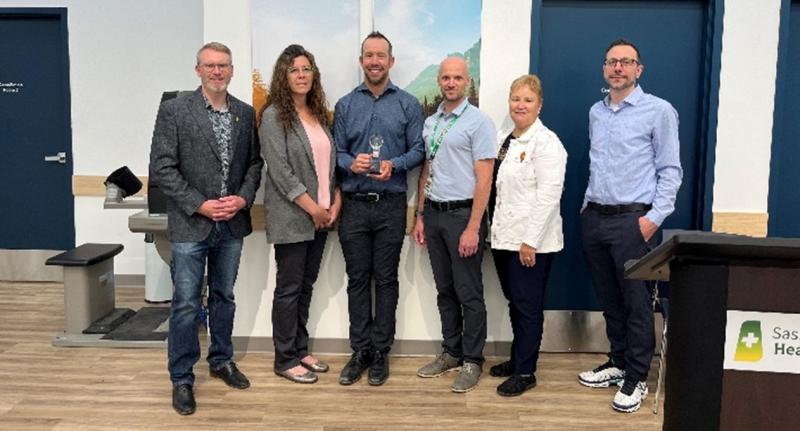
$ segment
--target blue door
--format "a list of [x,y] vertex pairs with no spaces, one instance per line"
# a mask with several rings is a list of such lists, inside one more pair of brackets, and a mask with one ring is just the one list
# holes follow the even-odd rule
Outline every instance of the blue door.
[[710,182],[707,177],[707,152],[713,153],[713,138],[708,138],[716,126],[716,103],[719,50],[715,1],[579,1],[543,0],[534,2],[532,24],[531,71],[543,79],[544,103],[541,115],[542,121],[560,137],[569,155],[562,207],[566,248],[556,257],[547,298],[547,308],[576,310],[599,309],[582,254],[578,214],[587,184],[589,167],[588,112],[591,105],[605,96],[602,63],[608,44],[619,38],[629,39],[639,48],[644,69],[640,83],[645,91],[666,99],[678,110],[680,118],[681,160],[684,171],[683,183],[677,199],[676,210],[665,222],[663,228],[701,229],[710,225]]
[[769,213],[768,232],[769,236],[786,237],[800,237],[800,193],[798,189],[798,178],[797,174],[800,169],[800,72],[800,1],[796,0],[791,1],[783,0],[779,62],[771,157],[768,209]]
[[0,74],[0,137],[2,160],[0,195],[3,210],[0,214],[0,249],[27,249],[60,250],[74,247],[74,205],[71,187],[72,169],[66,9],[16,9],[0,8],[0,53],[4,59]]

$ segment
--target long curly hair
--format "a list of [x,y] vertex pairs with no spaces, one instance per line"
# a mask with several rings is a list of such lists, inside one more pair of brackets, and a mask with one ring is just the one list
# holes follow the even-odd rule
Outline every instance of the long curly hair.
[[321,82],[321,76],[313,55],[300,45],[292,44],[287,47],[279,56],[274,66],[269,92],[269,99],[265,107],[274,105],[277,111],[278,118],[282,125],[285,133],[291,129],[293,121],[298,118],[288,81],[288,70],[293,64],[295,58],[302,56],[307,58],[313,70],[313,78],[310,90],[306,96],[306,102],[311,113],[323,127],[330,127],[326,98]]

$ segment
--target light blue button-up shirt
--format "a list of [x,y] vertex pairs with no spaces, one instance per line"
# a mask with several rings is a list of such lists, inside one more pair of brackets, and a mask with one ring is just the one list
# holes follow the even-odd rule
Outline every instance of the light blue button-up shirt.
[[616,110],[611,107],[609,96],[591,106],[589,114],[590,160],[590,177],[583,204],[590,202],[608,205],[619,205],[635,203],[652,204],[652,208],[645,216],[659,227],[674,210],[676,197],[682,180],[682,171],[679,153],[678,115],[675,109],[666,101],[643,91],[638,85],[633,92],[621,102]]
[[[438,107],[437,111],[425,120],[423,131],[426,155],[430,158],[433,135],[435,128],[437,139],[444,132],[444,138],[430,166],[433,177],[430,192],[428,198],[439,202],[472,199],[477,179],[474,170],[474,162],[478,160],[495,159],[497,150],[495,127],[490,117],[465,100],[448,114],[445,114],[443,103]],[[455,121],[448,130],[448,123]],[[438,129],[435,127],[438,119],[439,125]]]

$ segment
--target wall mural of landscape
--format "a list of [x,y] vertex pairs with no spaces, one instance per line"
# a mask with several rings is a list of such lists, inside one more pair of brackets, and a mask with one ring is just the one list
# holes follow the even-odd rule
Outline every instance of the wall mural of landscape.
[[[373,6],[373,27],[391,39],[396,63],[390,73],[393,82],[418,98],[427,117],[434,112],[441,101],[441,95],[436,81],[439,63],[448,56],[461,56],[467,60],[472,81],[467,90],[467,95],[471,103],[478,106],[481,37],[480,32],[481,0],[375,0]],[[279,0],[253,0],[253,45],[253,105],[259,113],[269,97],[267,93],[275,58],[290,43],[299,43],[315,55],[331,110],[339,98],[361,83],[362,75],[358,62],[360,43],[358,31],[360,11],[359,0],[346,0],[333,3],[322,0],[311,0],[295,3],[290,12],[284,7],[285,3]]]

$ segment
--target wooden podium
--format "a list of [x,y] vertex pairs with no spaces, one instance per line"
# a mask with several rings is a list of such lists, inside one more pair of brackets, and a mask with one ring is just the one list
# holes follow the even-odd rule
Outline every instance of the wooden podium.
[[[664,417],[663,430],[781,430],[800,429],[800,350],[800,340],[792,340],[792,334],[800,333],[800,239],[772,238],[757,238],[705,232],[684,231],[668,239],[641,259],[627,263],[625,274],[627,278],[670,281],[670,305]],[[778,317],[786,328],[769,327],[741,339],[742,346],[763,348],[762,356],[754,356],[741,363],[738,331],[733,336],[727,325],[739,325],[730,318],[737,313],[752,316]],[[741,367],[762,367],[778,359],[784,368],[779,372],[768,370],[742,370]],[[749,320],[759,325],[761,320]]]

